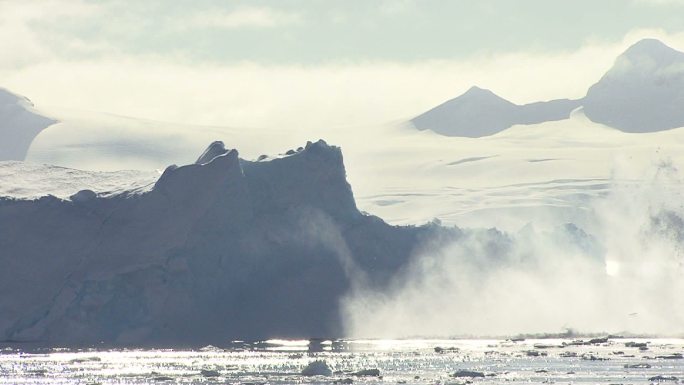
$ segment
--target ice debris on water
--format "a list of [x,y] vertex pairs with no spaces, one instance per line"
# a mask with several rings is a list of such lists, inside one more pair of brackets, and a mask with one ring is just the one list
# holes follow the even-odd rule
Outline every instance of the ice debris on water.
[[624,368],[639,369],[647,369],[652,367],[650,364],[646,363],[640,363],[638,364],[626,364],[625,363]]
[[379,377],[380,373],[379,369],[363,369],[352,374],[356,376],[360,376]]
[[353,384],[353,379],[349,378],[344,378],[346,379],[337,380],[332,383],[334,384]]
[[301,374],[304,376],[332,376],[332,371],[325,361],[321,360],[311,361],[302,371]]
[[221,352],[224,350],[222,349],[212,345],[207,345],[199,349],[199,351],[204,352]]
[[683,359],[684,357],[681,353],[674,353],[672,354],[656,356],[656,358],[661,359]]
[[205,377],[219,377],[220,375],[219,371],[207,369],[202,369],[200,372],[201,375]]
[[452,373],[452,377],[469,377],[474,378],[481,377],[485,377],[485,374],[481,372],[469,370],[459,370],[453,374]]
[[625,347],[633,347],[641,349],[643,348],[647,348],[647,342],[636,342],[630,341],[625,343]]

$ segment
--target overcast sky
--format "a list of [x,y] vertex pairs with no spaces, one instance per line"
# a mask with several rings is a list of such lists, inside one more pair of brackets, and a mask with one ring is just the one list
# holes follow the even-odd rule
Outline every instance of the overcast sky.
[[109,112],[153,119],[219,125],[248,126],[347,124],[385,121],[407,117],[464,91],[475,83],[512,100],[522,102],[559,97],[579,97],[611,64],[615,56],[641,37],[657,37],[679,50],[684,48],[684,0],[603,0],[599,1],[501,0],[406,0],[384,1],[356,0],[296,0],[246,1],[212,0],[170,1],[0,0],[0,85],[29,97],[38,104]]

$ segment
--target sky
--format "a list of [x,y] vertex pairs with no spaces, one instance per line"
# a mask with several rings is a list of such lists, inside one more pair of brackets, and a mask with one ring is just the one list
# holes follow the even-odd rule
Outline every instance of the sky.
[[326,0],[273,0],[247,1],[213,0],[174,1],[0,0],[0,86],[31,98],[37,105],[109,113],[171,122],[242,127],[340,126],[405,120],[478,84],[516,103],[565,97],[580,97],[610,67],[616,56],[642,37],[657,37],[675,48],[684,50],[684,0],[606,0],[598,1],[500,0]]

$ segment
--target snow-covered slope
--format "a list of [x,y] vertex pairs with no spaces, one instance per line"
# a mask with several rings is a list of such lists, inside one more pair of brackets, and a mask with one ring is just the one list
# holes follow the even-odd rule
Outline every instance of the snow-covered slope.
[[[392,227],[378,218],[358,212],[350,186],[347,182],[340,149],[318,141],[276,159],[252,162],[239,159],[236,150],[226,150],[221,142],[213,143],[194,165],[168,167],[151,187],[102,196],[85,189],[64,200],[50,195],[35,199],[2,198],[0,206],[0,340],[74,344],[103,342],[123,344],[203,344],[240,338],[336,336],[341,334],[339,300],[355,286],[380,287],[408,260],[409,255],[434,233],[458,237],[459,230],[443,230],[433,226],[413,227]],[[55,171],[51,168],[33,168],[30,173]],[[5,167],[22,166],[10,162]]]
[[31,143],[38,133],[47,127],[55,123],[52,119],[37,114],[33,109],[33,104],[27,99],[14,94],[4,89],[0,88],[0,161],[9,160],[23,160]]
[[12,197],[18,199],[36,199],[48,195],[52,195],[65,200],[80,190],[91,190],[105,196],[114,195],[130,190],[148,190],[161,175],[161,171],[149,171],[127,170],[113,172],[93,171],[85,171],[62,167],[15,161],[2,161],[0,165],[0,197]]
[[592,120],[628,132],[652,132],[684,126],[684,52],[677,51],[654,39],[646,39],[638,42],[629,48],[625,53],[618,57],[613,67],[594,85],[590,88],[583,102],[586,115]]
[[408,127],[394,135],[390,126],[383,131],[386,138],[381,148],[374,148],[375,139],[366,146],[337,140],[345,150],[350,179],[355,188],[358,203],[361,208],[396,224],[421,223],[436,217],[446,223],[461,226],[494,226],[514,232],[529,222],[572,222],[584,225],[592,211],[592,201],[610,192],[613,186],[625,182],[649,185],[660,163],[671,163],[677,167],[684,165],[684,129],[678,129],[634,135],[592,122],[579,110],[570,119],[533,125],[519,125],[494,135],[480,138],[445,137],[429,131],[420,132]]
[[[443,223],[461,226],[493,226],[515,231],[529,222],[549,218],[556,222],[573,222],[581,224],[589,210],[588,201],[605,193],[616,179],[648,180],[648,170],[664,160],[684,165],[684,130],[678,129],[636,135],[625,133],[591,121],[579,110],[566,120],[529,125],[518,125],[497,134],[481,138],[449,137],[396,124],[348,127],[324,127],[309,135],[318,135],[338,144],[344,149],[349,181],[353,185],[359,208],[378,216],[393,224],[420,224],[438,217]],[[168,140],[163,136],[166,124],[92,114],[78,120],[75,112],[41,134],[30,152],[27,163],[0,163],[0,195],[11,195],[21,198],[40,197],[48,193],[64,199],[84,188],[106,194],[137,188],[148,190],[174,156],[182,163],[194,162],[206,143],[218,138],[241,150],[241,158],[257,160],[265,153],[275,154],[289,148],[293,150],[306,139],[305,134],[276,129],[248,130],[215,127],[171,126],[172,132]],[[53,147],[39,138],[45,134],[56,139],[61,129],[80,134],[102,132],[101,146],[89,146],[90,141],[74,136],[66,144]],[[109,136],[113,127],[139,141],[131,148]],[[104,172],[95,170],[113,170],[132,168],[142,171]],[[135,136],[138,130],[146,131],[145,137]],[[55,164],[69,168],[39,165],[39,163]],[[207,138],[202,147],[198,142],[201,138]],[[136,150],[150,147],[150,152]],[[169,153],[158,150],[169,149],[175,146]]]
[[504,130],[518,124],[530,124],[567,119],[573,109],[577,108],[581,103],[576,100],[557,100],[521,105],[514,104],[496,95],[489,90],[473,87],[467,92],[432,109],[411,120],[412,124],[419,130],[431,130],[437,133],[448,136],[479,137],[491,135]]

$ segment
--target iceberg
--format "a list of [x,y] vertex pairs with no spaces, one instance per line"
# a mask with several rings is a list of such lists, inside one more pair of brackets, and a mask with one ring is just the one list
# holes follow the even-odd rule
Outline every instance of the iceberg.
[[106,344],[136,346],[192,345],[200,346],[238,339],[337,337],[342,335],[340,301],[353,286],[382,287],[409,258],[413,251],[436,234],[458,237],[458,228],[437,231],[435,226],[391,226],[379,218],[359,211],[347,180],[341,150],[322,141],[310,142],[300,151],[266,161],[242,160],[236,150],[226,150],[222,142],[213,143],[195,164],[168,167],[151,187],[105,194],[83,189],[66,198],[49,195],[37,198],[0,197],[0,321],[0,340],[71,345]]

